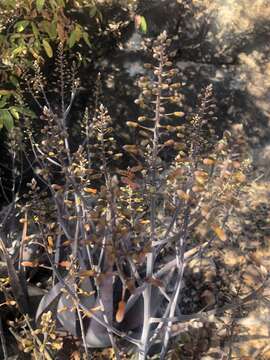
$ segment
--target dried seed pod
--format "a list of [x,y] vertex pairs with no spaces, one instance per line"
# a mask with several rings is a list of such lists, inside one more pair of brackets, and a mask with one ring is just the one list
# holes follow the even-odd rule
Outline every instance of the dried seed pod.
[[175,141],[172,139],[168,140],[164,143],[164,146],[174,146],[175,145]]
[[195,176],[195,178],[196,182],[200,185],[204,185],[206,181],[206,178],[204,176],[199,175]]
[[146,63],[143,65],[145,69],[150,69],[154,66],[153,65],[149,63]]
[[203,159],[203,164],[207,165],[211,166],[209,165],[214,165],[215,161],[215,160],[210,158],[207,158]]
[[195,174],[193,175],[202,177],[207,178],[208,176],[208,174],[204,171],[198,170],[193,173]]
[[138,117],[138,122],[143,122],[147,119],[146,116],[142,116]]
[[246,175],[241,172],[238,172],[234,174],[234,177],[237,182],[242,183],[246,181]]
[[116,320],[118,323],[122,322],[124,318],[126,305],[125,301],[121,300],[122,301],[119,301],[118,305],[118,309],[116,313]]
[[85,190],[83,191],[87,193],[96,194],[97,193],[97,189],[88,187],[86,187],[82,190]]
[[192,187],[192,191],[195,193],[202,192],[204,191],[204,187],[195,185],[195,186]]
[[137,128],[138,126],[138,124],[136,122],[128,121],[126,122],[127,126],[134,128]]
[[56,190],[61,190],[62,188],[63,187],[57,184],[52,184],[51,186],[53,190],[58,191]]
[[214,232],[220,240],[225,241],[227,240],[227,237],[224,230],[218,225],[212,225],[211,227]]
[[184,191],[182,190],[177,190],[177,194],[180,199],[183,200],[188,201],[190,199],[190,195]]
[[184,117],[185,115],[185,113],[180,111],[177,111],[173,113],[174,116],[179,117]]

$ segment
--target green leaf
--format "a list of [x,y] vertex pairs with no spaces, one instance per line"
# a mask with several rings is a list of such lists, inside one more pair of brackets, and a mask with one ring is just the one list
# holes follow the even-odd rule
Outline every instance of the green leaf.
[[0,109],[4,108],[7,102],[7,97],[4,97],[0,99]]
[[75,29],[72,31],[69,37],[68,42],[69,48],[72,48],[75,44],[75,43],[80,41],[80,40],[83,35],[81,26],[77,25],[76,25]]
[[44,6],[45,2],[45,0],[36,0],[36,7],[38,12],[41,12]]
[[50,24],[49,33],[49,35],[51,40],[55,40],[57,36],[57,23],[58,22],[54,21]]
[[19,120],[20,115],[19,114],[19,113],[16,108],[17,107],[11,107],[10,110],[10,112],[15,119],[18,120]]
[[65,7],[65,1],[63,0],[57,0],[57,2],[58,6]]
[[34,49],[39,52],[40,52],[41,45],[39,40],[36,40],[33,45]]
[[42,42],[42,44],[48,57],[51,58],[53,55],[53,51],[49,43],[46,39],[43,39]]
[[[20,41],[22,38],[22,34],[16,33],[14,33],[10,36],[9,41],[12,45],[12,46],[16,47],[18,46]],[[18,41],[19,38],[19,43]]]
[[72,48],[76,42],[77,40],[77,38],[76,29],[72,31],[69,37],[68,42],[69,48]]
[[3,122],[1,118],[0,119],[0,131],[3,127]]
[[50,22],[47,20],[42,20],[40,23],[40,24],[39,28],[43,31],[47,33],[49,36],[50,30],[51,22]]
[[49,36],[51,40],[55,40],[57,36],[57,25],[56,21],[52,21],[52,22],[46,20],[42,20],[44,21],[41,21],[40,26],[41,30],[47,33]]
[[0,89],[0,95],[8,95],[9,96],[15,93],[16,92],[12,90]]
[[95,17],[97,13],[97,8],[94,4],[94,7],[93,5],[89,12],[89,16],[91,17]]
[[87,32],[84,32],[83,31],[82,36],[86,44],[90,47],[91,47],[91,42],[90,44],[89,36]]
[[12,107],[18,112],[31,118],[35,118],[36,116],[36,114],[31,110],[30,109],[16,106],[17,107]]
[[25,54],[27,51],[27,47],[25,45],[21,45],[17,47],[12,51],[12,55],[15,56],[22,54]]
[[20,20],[22,21],[18,21],[15,25],[16,28],[18,32],[20,32],[24,31],[24,29],[28,26],[29,22],[28,20]]
[[50,6],[52,10],[56,10],[56,9],[58,6],[57,2],[54,0],[49,0]]
[[147,33],[147,24],[146,20],[144,16],[140,16],[140,22],[141,20],[140,24],[140,28],[143,33]]
[[39,35],[39,31],[36,25],[34,25],[36,24],[32,22],[31,25],[33,33],[36,39],[38,39]]
[[9,131],[14,127],[14,122],[13,118],[8,110],[5,110],[1,109],[0,112],[0,118],[2,121],[6,129]]
[[6,4],[14,9],[16,9],[17,6],[16,1],[8,0],[6,0]]
[[19,82],[17,77],[13,75],[10,75],[9,78],[10,81],[16,88],[19,84]]
[[103,16],[100,10],[98,8],[97,11],[97,15],[96,15],[102,23],[103,20]]
[[1,34],[0,35],[0,44],[3,44],[6,40],[6,36],[5,36]]
[[81,26],[77,25],[76,25],[75,29],[76,37],[76,41],[79,42],[82,36],[82,31]]

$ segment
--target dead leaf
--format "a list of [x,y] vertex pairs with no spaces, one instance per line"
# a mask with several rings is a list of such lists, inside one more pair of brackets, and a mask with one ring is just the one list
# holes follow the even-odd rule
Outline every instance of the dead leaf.
[[188,201],[190,198],[189,194],[182,190],[177,190],[177,194],[179,198],[183,200]]

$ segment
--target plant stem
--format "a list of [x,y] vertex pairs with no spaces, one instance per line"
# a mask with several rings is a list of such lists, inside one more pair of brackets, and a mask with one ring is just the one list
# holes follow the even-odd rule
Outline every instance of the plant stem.
[[[163,63],[163,53],[164,49],[162,49],[160,55],[158,71],[157,90],[155,112],[155,123],[153,135],[153,141],[151,161],[151,177],[150,200],[150,204],[151,240],[151,251],[147,254],[146,267],[146,278],[152,278],[153,274],[154,267],[154,263],[156,256],[155,252],[154,243],[156,239],[156,196],[157,186],[156,182],[157,172],[157,159],[158,153],[159,131],[159,127],[161,116],[160,110],[161,104],[162,81]],[[152,284],[147,283],[145,289],[143,293],[144,307],[144,315],[143,328],[141,338],[141,347],[139,350],[139,360],[145,360],[147,355],[149,345],[150,327],[151,325],[149,320],[152,314],[151,302],[152,290]]]

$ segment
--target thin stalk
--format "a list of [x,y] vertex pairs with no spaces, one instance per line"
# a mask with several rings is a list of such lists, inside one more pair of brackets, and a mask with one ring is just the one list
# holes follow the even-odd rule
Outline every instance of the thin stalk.
[[73,253],[74,259],[77,259],[78,248],[78,244],[79,238],[80,228],[79,224],[80,224],[81,209],[79,202],[79,199],[77,195],[75,193],[75,203],[76,215],[77,219],[76,224],[74,237],[72,253]]
[[[157,90],[155,112],[155,124],[153,134],[153,143],[151,161],[151,182],[150,205],[151,240],[151,252],[148,253],[146,257],[146,278],[152,278],[153,274],[155,256],[154,245],[153,245],[156,238],[156,192],[157,184],[156,186],[157,168],[158,145],[159,141],[159,126],[161,118],[160,110],[161,104],[161,93],[163,65],[163,55],[163,49],[160,58],[158,73]],[[147,353],[149,346],[150,327],[151,325],[149,321],[152,312],[151,305],[152,285],[148,283],[143,293],[144,309],[144,317],[142,333],[141,338],[141,347],[139,350],[139,360],[143,360],[146,359]]]
[[59,57],[60,57],[59,61],[60,65],[60,92],[61,102],[62,116],[64,119],[65,107],[65,101],[64,97],[65,85],[64,68],[63,50],[62,44],[60,44],[59,49]]
[[[172,297],[170,307],[169,318],[175,317],[175,312],[178,302],[180,292],[182,285],[185,266],[185,262],[184,258],[187,233],[189,218],[190,208],[188,203],[185,210],[184,218],[183,227],[179,241],[176,247],[176,257],[178,272],[175,291]],[[172,327],[172,321],[169,321],[166,328],[163,345],[160,358],[164,360],[166,355]]]
[[78,303],[75,304],[78,317],[81,331],[82,338],[84,347],[84,351],[87,357],[87,359],[89,358],[89,354],[87,345],[85,333],[83,323],[83,321],[80,309],[78,305]]

